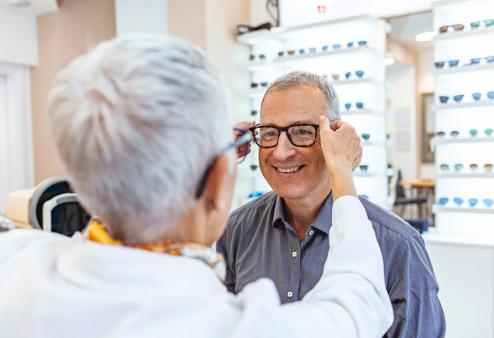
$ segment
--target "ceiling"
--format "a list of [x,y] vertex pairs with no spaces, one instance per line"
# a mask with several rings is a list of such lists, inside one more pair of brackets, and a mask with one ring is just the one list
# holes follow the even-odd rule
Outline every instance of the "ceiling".
[[433,21],[432,12],[428,11],[422,13],[406,15],[388,19],[386,20],[389,24],[391,29],[389,36],[395,41],[413,50],[418,52],[426,50],[430,50],[432,47],[432,42],[419,42],[415,40],[415,36],[420,33],[429,31],[433,31]]
[[29,0],[31,4],[26,7],[16,7],[9,4],[12,0],[0,0],[0,10],[5,11],[12,12],[20,14],[38,15],[49,12],[58,10],[58,5],[57,0]]

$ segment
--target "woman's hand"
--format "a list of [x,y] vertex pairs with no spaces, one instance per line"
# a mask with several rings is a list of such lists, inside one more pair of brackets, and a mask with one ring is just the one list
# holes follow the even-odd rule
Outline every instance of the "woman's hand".
[[356,191],[353,180],[352,171],[357,167],[360,162],[362,154],[362,149],[360,139],[353,127],[347,123],[339,120],[330,123],[326,116],[321,115],[320,120],[320,133],[321,145],[332,186],[334,201],[338,197],[344,195],[352,195],[356,196]]
[[[237,123],[236,123],[234,127],[234,136],[235,140],[239,138],[247,132],[249,132],[250,134],[249,128],[253,127],[255,125],[255,121],[241,121]],[[241,158],[246,156],[250,153],[251,149],[251,143],[247,143],[247,144],[241,146],[236,149],[237,154],[238,158]]]

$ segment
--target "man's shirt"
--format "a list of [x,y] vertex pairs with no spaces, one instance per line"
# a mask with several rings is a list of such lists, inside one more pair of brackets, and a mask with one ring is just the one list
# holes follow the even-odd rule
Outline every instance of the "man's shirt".
[[[329,246],[329,230],[331,226],[333,201],[331,194],[326,200],[315,222],[309,230],[305,239],[301,241],[286,219],[284,201],[271,192],[233,212],[226,231],[217,244],[217,248],[225,257],[227,268],[226,285],[231,292],[238,293],[248,284],[262,277],[268,277],[275,282],[282,303],[288,303],[300,300],[310,291],[321,277]],[[437,296],[438,286],[423,240],[418,232],[401,219],[364,198],[360,198],[374,229],[383,256],[386,287],[392,303],[395,318],[393,324],[387,333],[386,337],[445,337],[445,322],[443,310]]]

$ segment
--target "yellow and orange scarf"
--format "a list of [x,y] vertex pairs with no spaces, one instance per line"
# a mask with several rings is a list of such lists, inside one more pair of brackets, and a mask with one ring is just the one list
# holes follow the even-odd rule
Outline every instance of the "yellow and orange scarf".
[[[212,248],[196,243],[191,243],[167,241],[162,243],[130,246],[128,247],[154,252],[168,254],[175,256],[182,256],[197,259],[205,263],[210,267],[223,282],[226,272],[224,259],[222,255],[215,252]],[[96,219],[92,219],[89,224],[87,230],[87,238],[90,240],[101,244],[119,246],[129,246],[118,240],[113,239],[100,221]]]

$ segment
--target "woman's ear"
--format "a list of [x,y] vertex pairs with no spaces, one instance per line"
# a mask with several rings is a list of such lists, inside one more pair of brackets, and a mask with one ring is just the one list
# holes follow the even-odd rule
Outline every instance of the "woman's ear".
[[203,197],[205,201],[206,208],[208,213],[223,210],[230,206],[233,190],[233,185],[235,181],[235,162],[231,154],[224,153],[218,156],[213,164],[208,176],[204,191]]

